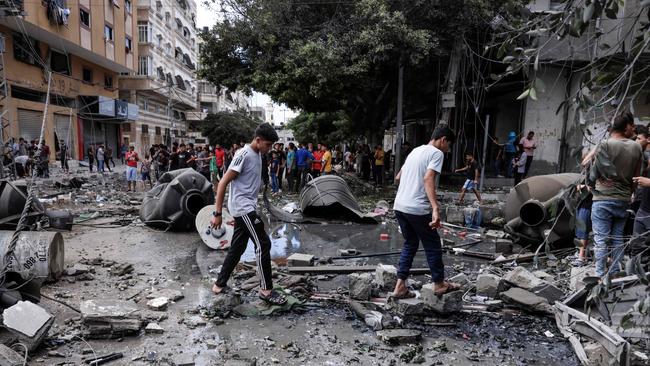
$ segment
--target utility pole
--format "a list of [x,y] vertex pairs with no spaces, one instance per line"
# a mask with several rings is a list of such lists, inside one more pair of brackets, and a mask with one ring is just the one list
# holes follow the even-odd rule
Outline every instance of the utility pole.
[[401,61],[398,72],[398,88],[397,101],[396,124],[396,144],[395,163],[394,174],[396,174],[400,171],[401,167],[401,159],[402,137],[403,110],[403,75],[404,67]]
[[485,130],[483,144],[483,148],[481,168],[481,173],[479,190],[481,193],[483,192],[484,178],[487,150],[488,138],[490,122],[490,115],[486,116]]
[[172,85],[171,82],[168,86],[168,98],[167,109],[168,119],[170,127],[170,136],[169,134],[170,140],[167,146],[169,147],[171,153],[171,145],[173,141],[171,141],[171,137],[174,133],[173,132],[174,124],[173,120],[172,107]]
[[5,72],[5,64],[4,60],[5,46],[5,38],[4,34],[0,34],[0,94],[1,92],[0,99],[3,101],[2,106],[2,111],[0,114],[0,147],[1,151],[0,158],[0,179],[5,178],[4,169],[4,161],[5,145],[8,140],[5,140],[5,128],[10,126],[8,122],[5,126],[5,120],[10,121],[5,115],[8,115],[9,108],[7,107],[9,95],[8,94],[7,82]]

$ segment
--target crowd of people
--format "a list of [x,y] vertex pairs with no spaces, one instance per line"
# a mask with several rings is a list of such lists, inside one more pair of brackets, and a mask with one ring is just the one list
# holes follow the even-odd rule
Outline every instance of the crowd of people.
[[[39,151],[39,145],[37,140],[28,141],[21,136],[16,142],[15,138],[11,140],[5,145],[2,153],[3,165],[9,169],[16,177],[21,178],[31,176],[35,173],[37,177],[49,178],[50,174],[49,166],[50,148],[43,139]],[[67,170],[68,148],[62,139],[59,144],[59,149],[56,154],[61,156],[62,166]]]

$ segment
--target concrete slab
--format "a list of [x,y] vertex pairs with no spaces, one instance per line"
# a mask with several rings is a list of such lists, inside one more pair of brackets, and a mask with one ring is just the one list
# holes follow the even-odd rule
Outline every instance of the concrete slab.
[[145,328],[145,333],[150,334],[160,334],[164,333],[164,330],[159,324],[155,323],[149,323]]
[[290,255],[287,259],[288,266],[294,267],[299,266],[297,267],[304,266],[312,266],[314,263],[314,258],[316,258],[312,255],[299,253],[295,253]]
[[145,297],[148,299],[154,299],[160,297],[165,297],[174,302],[184,298],[184,294],[181,291],[167,288],[163,289],[159,289],[154,291]]
[[405,329],[389,329],[385,330],[377,331],[377,336],[383,341],[389,344],[411,343],[415,343],[421,339],[421,332],[417,330]]
[[552,308],[545,298],[538,296],[531,292],[517,287],[513,287],[507,291],[501,293],[500,296],[505,302],[516,305],[533,312],[543,312],[552,313]]
[[421,291],[422,299],[427,307],[441,314],[449,314],[459,312],[462,308],[462,300],[463,292],[459,290],[455,291],[439,296],[434,293],[434,284],[427,284],[423,286]]
[[504,279],[515,286],[528,290],[543,284],[545,282],[538,278],[532,273],[525,268],[520,266],[509,272],[504,276]]
[[3,344],[0,343],[0,366],[22,366],[24,363],[24,357],[19,354],[12,349]]
[[503,279],[497,275],[489,274],[479,274],[477,278],[476,285],[476,295],[483,296],[491,298],[496,298],[499,292],[499,291],[503,289]]
[[151,309],[151,310],[160,311],[165,311],[167,308],[169,304],[169,299],[166,297],[159,297],[149,300],[147,303],[147,307]]
[[375,280],[381,289],[391,291],[394,289],[397,282],[397,270],[395,266],[389,265],[380,264],[376,267],[375,274]]
[[3,313],[3,322],[4,326],[11,330],[18,332],[28,337],[33,337],[54,317],[41,307],[31,302],[25,301],[19,301],[19,302],[7,309]]
[[394,309],[396,313],[402,317],[411,316],[415,316],[420,315],[424,313],[425,305],[423,300],[415,298],[405,299],[398,299],[390,298],[389,303],[390,308]]

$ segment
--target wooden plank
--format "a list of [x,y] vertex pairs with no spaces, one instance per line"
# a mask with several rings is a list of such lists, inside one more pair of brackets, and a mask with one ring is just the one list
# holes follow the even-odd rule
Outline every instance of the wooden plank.
[[[300,267],[287,267],[287,271],[294,274],[307,274],[311,273],[316,274],[345,274],[363,272],[371,272],[375,271],[377,267],[373,265],[342,266],[335,266],[327,265],[325,266],[320,266],[308,267],[304,266]],[[430,268],[412,268],[409,274],[415,275],[430,274]]]

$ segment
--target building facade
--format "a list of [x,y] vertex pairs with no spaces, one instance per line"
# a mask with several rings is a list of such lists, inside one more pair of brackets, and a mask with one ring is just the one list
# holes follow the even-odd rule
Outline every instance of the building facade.
[[[129,117],[135,118],[138,109],[118,100],[118,77],[120,73],[131,73],[135,68],[138,50],[134,46],[136,23],[134,13],[136,0],[81,0],[75,1],[47,0],[16,2],[20,7],[13,10],[4,9],[5,16],[0,18],[0,31],[4,41],[3,60],[4,78],[7,83],[7,93],[0,102],[4,111],[3,121],[7,126],[4,131],[3,139],[23,137],[27,140],[35,140],[39,138],[42,121],[45,120],[44,139],[51,149],[51,158],[55,157],[61,140],[65,141],[73,158],[83,160],[87,145],[102,143],[117,150],[122,125]],[[49,104],[46,112],[46,103],[50,70],[51,74]]]
[[197,84],[195,80],[198,42],[196,27],[196,2],[192,0],[139,0],[137,8],[137,40],[138,56],[134,73],[120,77],[120,96],[139,106],[139,118],[123,131],[122,138],[134,145],[140,154],[146,153],[152,144],[170,144],[175,141],[184,142],[189,140],[187,124],[188,113],[198,108],[198,95]]

